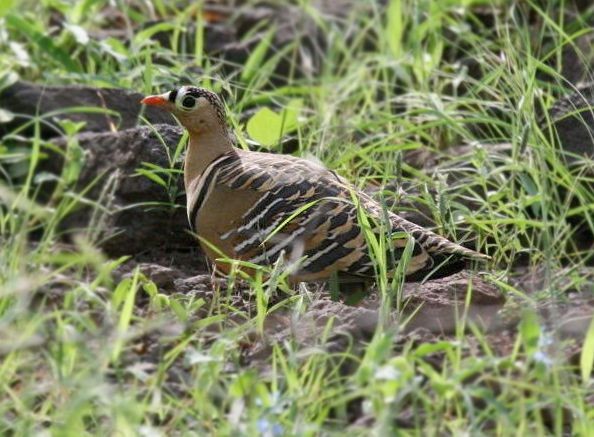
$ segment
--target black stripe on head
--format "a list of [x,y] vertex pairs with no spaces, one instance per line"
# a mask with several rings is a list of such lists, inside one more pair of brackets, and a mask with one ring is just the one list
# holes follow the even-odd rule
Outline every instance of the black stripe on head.
[[178,91],[179,90],[175,89],[170,92],[168,100],[173,103],[175,102],[178,92]]
[[196,87],[187,87],[185,95],[190,95],[196,98],[203,97],[213,105],[218,107],[222,107],[222,102],[219,98],[215,93],[205,89]]
[[216,93],[210,91],[202,88],[187,86],[185,94],[198,98],[202,97],[206,99],[215,109],[219,118],[223,121],[225,121],[225,110],[223,104],[221,100]]

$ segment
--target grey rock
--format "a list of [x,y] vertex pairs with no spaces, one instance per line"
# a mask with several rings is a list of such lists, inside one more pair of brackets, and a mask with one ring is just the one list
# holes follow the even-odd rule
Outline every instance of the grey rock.
[[[400,314],[395,308],[390,309],[384,308],[376,292],[370,292],[369,296],[354,306],[331,300],[323,290],[303,314],[280,310],[268,315],[264,327],[264,335],[253,338],[248,361],[265,362],[272,352],[273,345],[284,344],[289,339],[300,347],[298,357],[302,359],[312,354],[344,352],[353,346],[355,352],[372,339],[379,323],[384,323],[385,328],[399,333],[394,340],[405,342],[423,334],[422,342],[432,341],[455,332],[460,319],[466,314],[468,322],[483,325],[487,331],[495,332],[501,325],[498,312],[504,306],[506,299],[499,289],[479,276],[466,271],[453,276],[423,283],[408,283],[404,285],[405,306]],[[347,365],[340,370],[346,373],[350,371]],[[471,304],[466,308],[467,297]]]
[[[181,162],[170,163],[168,155],[172,156],[182,134],[181,128],[165,125],[156,125],[156,131],[149,127],[139,127],[118,132],[98,133],[84,133],[77,136],[78,142],[84,153],[84,161],[75,190],[86,200],[80,202],[77,208],[62,221],[61,226],[65,233],[70,234],[84,232],[93,236],[102,249],[112,256],[136,254],[157,250],[162,251],[193,249],[197,246],[196,240],[189,232],[185,206],[185,199],[180,168]],[[170,184],[164,187],[138,172],[144,163],[150,163],[164,169],[157,174]],[[44,162],[43,170],[59,174],[63,163],[55,157]],[[66,139],[55,140],[57,147],[66,148]],[[92,203],[97,202],[101,207]]]
[[[218,23],[209,23],[204,23],[203,35],[204,39],[203,44],[203,49],[206,54],[211,55],[216,55],[223,51],[226,45],[231,44],[235,42],[235,32],[232,26],[225,26]],[[196,33],[196,26],[194,22],[186,24],[185,31],[179,34],[177,43],[179,51],[183,53],[195,53]],[[153,34],[152,39],[158,41],[161,46],[171,49],[172,35],[172,31],[161,31]],[[166,20],[159,20],[157,21],[150,21],[143,25],[143,28],[148,28],[166,22]]]
[[178,269],[157,264],[149,263],[142,263],[138,265],[139,271],[152,281],[157,287],[167,289],[173,289],[175,286],[175,281],[186,276],[184,272]]
[[[285,2],[243,2],[225,1],[205,5],[204,13],[211,18],[204,24],[203,35],[204,53],[221,61],[224,74],[228,76],[236,75],[262,40],[272,29],[271,42],[264,59],[268,60],[289,48],[273,67],[274,71],[270,81],[277,84],[286,83],[288,77],[310,77],[320,72],[326,55],[328,43],[328,33],[319,24],[319,18],[323,18],[325,22],[340,26],[345,31],[344,38],[351,41],[359,36],[351,26],[346,25],[348,16],[355,10],[365,13],[373,12],[369,6],[353,0],[319,0],[311,3],[312,10],[318,11],[320,15],[317,20],[302,7]],[[177,38],[178,51],[191,54],[195,52],[196,28],[194,22],[183,23],[184,31]],[[166,30],[157,33],[151,37],[164,47],[171,47],[172,31]],[[152,21],[147,26],[159,24],[159,21]]]
[[[177,124],[171,115],[155,108],[144,107],[140,103],[143,94],[122,89],[110,88],[97,88],[85,86],[47,86],[20,81],[0,92],[0,107],[13,113],[17,116],[9,123],[4,125],[0,124],[0,133],[9,131],[37,114],[47,115],[51,113],[56,113],[47,118],[42,126],[42,134],[44,138],[52,138],[62,134],[56,123],[57,119],[69,119],[76,122],[85,121],[84,131],[98,132],[105,131],[117,131],[137,126],[141,115],[153,124]],[[105,109],[105,113],[88,112],[88,109]]]
[[561,62],[561,75],[572,84],[577,85],[594,81],[594,29],[588,33],[577,38],[573,44],[568,44],[563,51]]
[[594,82],[579,88],[573,93],[557,101],[550,110],[549,114],[554,124],[559,142],[567,162],[571,164],[578,164],[583,157],[594,158]]
[[[506,298],[496,286],[477,275],[473,275],[468,272],[462,272],[452,276],[422,283],[407,283],[404,287],[404,313],[413,315],[406,327],[407,332],[419,328],[423,328],[435,333],[442,333],[449,334],[454,333],[459,320],[466,314],[469,321],[483,325],[487,330],[497,328],[500,323],[497,316],[499,310],[503,308]],[[468,298],[468,307],[466,304]]]

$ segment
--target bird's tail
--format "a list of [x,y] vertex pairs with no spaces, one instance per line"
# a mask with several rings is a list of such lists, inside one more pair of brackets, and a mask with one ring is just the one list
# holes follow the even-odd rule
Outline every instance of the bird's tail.
[[393,218],[393,224],[396,229],[402,230],[414,238],[415,244],[419,246],[423,253],[419,253],[416,265],[410,265],[406,278],[410,281],[418,281],[426,279],[436,279],[454,274],[462,270],[467,266],[469,261],[475,260],[484,262],[490,259],[489,256],[467,248],[451,241],[437,234],[419,226],[400,217],[397,216]]
[[403,230],[414,238],[416,242],[420,244],[427,253],[434,257],[437,255],[457,255],[464,258],[481,261],[489,261],[491,257],[453,242],[444,237],[400,217],[395,215],[392,219],[392,221],[395,228]]

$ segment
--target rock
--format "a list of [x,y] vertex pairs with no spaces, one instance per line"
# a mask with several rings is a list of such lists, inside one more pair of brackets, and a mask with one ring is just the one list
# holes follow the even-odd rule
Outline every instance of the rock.
[[[271,83],[284,84],[289,77],[310,77],[320,72],[325,58],[328,44],[327,37],[328,33],[319,24],[303,7],[286,3],[260,1],[255,3],[250,2],[236,3],[223,2],[216,4],[205,4],[202,13],[205,19],[203,33],[203,51],[208,56],[222,61],[222,68],[226,76],[234,76],[246,63],[260,42],[272,32],[271,38],[263,63],[285,51],[272,67],[274,71],[270,78]],[[344,38],[351,41],[360,35],[344,24],[355,8],[370,14],[370,8],[353,0],[313,1],[310,9],[318,11],[325,22],[340,26],[344,29]],[[182,23],[185,30],[178,35],[178,51],[182,53],[195,54],[196,28],[193,18],[192,22]],[[152,38],[164,47],[171,48],[173,30],[165,30],[154,34]],[[158,25],[162,21],[151,21],[144,27]]]
[[[257,45],[270,29],[275,29],[267,55],[265,59],[269,59],[286,48],[290,44],[294,44],[295,49],[290,50],[277,64],[273,81],[283,83],[289,76],[301,76],[310,77],[319,71],[325,56],[326,47],[325,34],[312,18],[306,14],[302,8],[288,4],[280,5],[272,5],[263,3],[255,7],[247,5],[243,8],[241,14],[237,14],[231,24],[237,31],[237,43],[227,45],[221,52],[222,57],[226,60],[238,65],[244,65]],[[262,30],[253,35],[253,30],[260,26]],[[263,22],[267,23],[266,27],[261,27]]]
[[[18,82],[0,92],[0,107],[17,115],[9,124],[0,125],[0,133],[7,132],[29,120],[31,116],[38,114],[46,115],[50,113],[57,113],[46,119],[55,127],[42,124],[42,134],[44,138],[53,138],[62,134],[55,121],[59,119],[69,119],[76,122],[87,122],[82,130],[87,132],[116,131],[127,129],[138,125],[140,114],[153,124],[177,124],[171,115],[156,108],[144,107],[140,103],[143,94],[122,89],[98,88],[83,86],[45,86],[22,81]],[[103,109],[116,112],[115,114],[105,113],[90,113],[87,109]],[[74,112],[64,113],[73,109]]]
[[[572,268],[564,270],[554,271],[543,265],[519,270],[510,278],[510,285],[524,292],[533,298],[533,308],[542,318],[543,330],[552,332],[564,339],[569,338],[577,339],[578,344],[582,344],[586,335],[590,323],[594,314],[594,268],[590,267]],[[521,311],[525,309],[525,302],[521,305],[512,309],[518,319],[521,315]]]
[[592,82],[594,79],[593,70],[594,72],[594,30],[577,38],[572,44],[567,44],[562,53],[561,66],[561,76],[571,83],[578,86],[584,83]]
[[[220,23],[215,23],[205,22],[203,32],[204,37],[203,46],[204,52],[210,56],[215,56],[221,53],[229,44],[233,44],[236,40],[235,29],[230,26],[221,25]],[[185,31],[180,33],[177,42],[180,52],[185,53],[195,53],[196,33],[196,24],[194,22],[186,24]],[[171,48],[172,38],[172,32],[166,30],[155,33],[151,38],[157,41],[162,47]],[[141,27],[146,28],[158,25],[166,21],[160,20],[158,21],[149,21]]]
[[578,164],[583,161],[579,158],[585,157],[590,159],[594,158],[594,82],[581,87],[575,92],[557,101],[549,111],[549,115],[553,122],[557,135],[559,143],[564,153],[563,154],[568,164]]
[[291,311],[277,311],[267,316],[264,327],[265,331],[262,337],[252,336],[247,358],[250,361],[255,361],[267,366],[267,361],[275,345],[281,345],[291,341],[298,346],[300,359],[323,352],[339,353],[348,350],[350,346],[361,347],[372,338],[378,321],[379,313],[376,302],[366,301],[359,306],[350,306],[340,302],[332,301],[324,291],[319,298],[315,299],[303,314],[295,314]]
[[[377,300],[370,296],[370,299],[357,306],[351,306],[338,302],[332,301],[327,296],[315,302],[309,308],[308,314],[316,326],[323,328],[333,319],[335,319],[335,332],[351,336],[362,339],[370,339],[373,335],[379,319]],[[296,329],[297,333],[301,329]]]
[[174,289],[176,280],[186,277],[186,274],[180,270],[175,268],[163,266],[158,264],[150,263],[142,263],[138,265],[139,271],[153,282],[158,287],[162,289]]
[[[183,191],[183,181],[180,170],[180,162],[170,163],[167,155],[172,156],[182,134],[181,128],[165,125],[155,125],[156,131],[149,127],[140,127],[116,132],[100,133],[84,133],[77,136],[78,143],[84,154],[84,161],[75,190],[87,199],[61,222],[62,229],[68,233],[85,232],[94,236],[102,249],[112,256],[133,255],[156,250],[163,252],[196,248],[197,242],[189,233]],[[156,175],[169,182],[169,187],[164,187],[136,171],[143,168],[143,163],[149,163],[164,169]],[[54,157],[43,164],[43,170],[59,174],[63,163]],[[66,139],[60,139],[54,142],[60,148],[66,148]],[[103,206],[92,206],[95,201]]]
[[[468,322],[482,325],[488,331],[494,331],[499,328],[498,311],[504,306],[505,298],[498,288],[479,277],[465,271],[453,276],[423,283],[406,283],[404,287],[404,297],[406,304],[401,317],[395,308],[390,311],[385,321],[387,329],[391,323],[398,333],[394,340],[403,344],[422,335],[420,342],[435,341],[442,336],[454,333],[459,319],[466,313]],[[289,341],[299,346],[300,358],[323,351],[336,353],[345,351],[354,345],[353,354],[372,339],[381,318],[381,303],[373,292],[356,306],[350,306],[330,299],[324,290],[321,295],[310,304],[306,312],[302,314],[296,314],[290,311],[277,311],[268,316],[263,337],[253,339],[249,352],[249,361],[266,361],[275,344],[285,344]],[[469,305],[465,313],[465,304],[470,283],[472,294]],[[348,367],[342,370],[348,372]]]
[[[466,314],[468,322],[483,325],[487,330],[492,329],[498,325],[497,313],[503,306],[505,302],[505,297],[497,287],[478,276],[473,276],[468,272],[462,272],[452,276],[422,283],[406,283],[404,287],[404,313],[413,316],[404,328],[409,331],[422,328],[434,333],[442,333],[449,334],[454,333],[459,320]],[[467,295],[471,291],[470,304],[466,307]]]
[[[137,269],[141,275],[155,284],[161,293],[170,293],[176,291],[176,282],[185,280],[188,276],[189,272],[174,266],[170,267],[153,262],[140,262],[132,259],[116,268],[112,273],[112,277],[117,283],[126,278],[132,277]],[[147,302],[137,302],[141,304]]]
[[[563,9],[558,10],[563,14],[564,29],[569,32],[573,32],[571,42],[564,44],[562,53],[561,64],[561,76],[572,84],[579,87],[582,84],[594,81],[594,18],[591,0],[571,0],[566,3]],[[555,40],[551,42],[551,50],[557,47],[559,42]],[[556,71],[559,66],[551,65]],[[555,56],[550,60],[554,62]],[[579,36],[574,36],[579,33]]]
[[[274,74],[271,80],[275,83],[286,83],[288,76],[309,76],[319,71],[324,54],[324,34],[311,18],[300,7],[288,5],[260,4],[228,7],[220,6],[217,11],[209,10],[210,5],[203,10],[207,17],[203,31],[203,51],[207,56],[221,60],[225,76],[236,75],[241,66],[244,66],[254,50],[271,29],[273,29],[272,41],[263,60],[266,61],[283,50],[290,44],[299,41],[295,46],[299,50],[290,50],[287,54],[280,58],[274,68]],[[195,54],[196,26],[193,18],[192,22],[184,23],[184,31],[179,34],[177,40],[177,51],[181,53]],[[173,30],[163,30],[152,35],[152,39],[156,41],[162,46],[171,49]],[[158,25],[166,21],[160,20],[147,22],[144,28]],[[200,69],[193,68],[187,71],[188,76],[200,72]],[[216,13],[216,21],[207,21]]]

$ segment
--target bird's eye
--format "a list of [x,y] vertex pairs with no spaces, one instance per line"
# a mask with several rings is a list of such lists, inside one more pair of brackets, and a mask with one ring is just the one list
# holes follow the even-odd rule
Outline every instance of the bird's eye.
[[196,103],[196,99],[194,97],[190,96],[185,96],[182,101],[182,106],[186,109],[193,109]]

